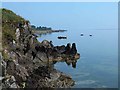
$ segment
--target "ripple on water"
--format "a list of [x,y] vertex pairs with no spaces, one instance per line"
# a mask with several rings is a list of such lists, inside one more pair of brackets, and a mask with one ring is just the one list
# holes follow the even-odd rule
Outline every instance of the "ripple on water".
[[79,81],[74,84],[85,84],[85,85],[97,83],[96,82],[95,80],[86,80],[82,81]]
[[73,75],[77,78],[80,77],[85,77],[90,75],[90,73],[77,73]]

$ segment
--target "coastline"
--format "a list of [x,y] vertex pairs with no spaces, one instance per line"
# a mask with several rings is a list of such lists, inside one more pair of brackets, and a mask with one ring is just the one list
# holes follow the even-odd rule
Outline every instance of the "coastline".
[[32,30],[33,33],[42,35],[43,34],[53,33],[58,32],[64,32],[68,30]]
[[[70,63],[75,62],[79,57],[80,59],[80,54],[77,52],[76,45],[74,42],[71,47],[69,43],[68,43],[66,47],[65,45],[59,46],[54,46],[51,41],[44,40],[41,42],[38,41],[34,31],[30,28],[30,26],[29,22],[17,15],[11,11],[4,9],[3,8],[4,17],[5,17],[2,23],[3,24],[2,29],[3,30],[2,35],[3,40],[2,41],[3,47],[4,45],[2,52],[0,52],[1,63],[2,69],[2,77],[0,77],[0,81],[2,82],[2,87],[5,88],[71,88],[75,83],[71,76],[67,75],[60,71],[55,69],[53,65],[57,62],[63,61],[65,62],[70,61]],[[45,31],[37,31],[37,33],[42,34],[44,34],[56,32],[63,32],[67,30],[47,30]],[[8,16],[15,16],[7,18],[6,14],[11,14]],[[18,21],[14,22],[15,17],[16,17]],[[22,22],[18,22],[20,21],[24,21],[24,23]],[[11,20],[8,19],[10,18]]]

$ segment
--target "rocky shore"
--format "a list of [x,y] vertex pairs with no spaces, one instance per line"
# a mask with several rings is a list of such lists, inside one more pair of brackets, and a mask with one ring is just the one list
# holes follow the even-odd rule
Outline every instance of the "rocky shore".
[[[52,41],[49,41],[45,40],[41,42],[38,42],[37,39],[36,35],[33,33],[32,32],[27,23],[27,26],[25,21],[25,24],[18,24],[20,25],[16,27],[14,24],[7,24],[8,25],[14,29],[15,33],[11,34],[16,37],[15,38],[10,36],[8,32],[6,39],[3,39],[6,45],[4,47],[0,53],[0,57],[2,70],[2,74],[0,78],[0,83],[4,89],[13,88],[37,88],[35,89],[44,88],[68,88],[72,87],[75,83],[75,82],[76,81],[72,80],[71,76],[65,74],[60,71],[59,71],[54,68],[54,64],[57,62],[64,61],[69,64],[70,63],[75,63],[78,58],[80,58],[80,54],[77,53],[77,51],[75,43],[72,44],[72,46],[69,42],[67,45],[58,46],[54,46],[52,43]],[[5,21],[4,24],[6,24],[7,23]]]
[[[74,82],[71,77],[55,69],[54,70],[54,66],[55,62],[62,61],[72,61],[71,63],[75,61],[75,59],[78,59],[80,55],[75,52],[77,54],[75,54],[71,51],[69,51],[69,46],[52,46],[49,41],[45,40],[43,42],[39,43],[36,39],[37,38],[31,38],[33,37],[31,33],[27,37],[31,39],[29,41],[26,37],[25,41],[28,41],[25,43],[21,43],[21,45],[13,44],[11,44],[9,48],[4,49],[4,54],[7,54],[7,60],[3,59],[1,55],[2,63],[2,87],[5,88],[43,88],[47,87],[54,88],[66,88],[70,87],[74,85]],[[24,47],[24,46],[28,46],[29,47]],[[33,41],[35,42],[32,42]],[[26,45],[27,44],[29,45]],[[72,48],[71,49],[72,51]]]

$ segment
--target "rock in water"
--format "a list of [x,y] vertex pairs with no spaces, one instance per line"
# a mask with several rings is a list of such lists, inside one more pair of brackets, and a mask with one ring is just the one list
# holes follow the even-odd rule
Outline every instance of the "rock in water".
[[71,44],[69,42],[65,48],[65,52],[63,53],[67,54],[70,54],[71,46]]
[[70,51],[70,54],[74,55],[77,54],[76,44],[74,43],[73,42],[72,47]]

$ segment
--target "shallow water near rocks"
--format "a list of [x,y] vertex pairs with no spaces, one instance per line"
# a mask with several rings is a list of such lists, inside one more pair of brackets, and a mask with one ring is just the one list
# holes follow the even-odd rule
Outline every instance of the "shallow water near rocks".
[[[40,42],[45,39],[51,41],[49,40],[53,41],[53,45],[57,46],[58,45],[65,45],[68,43],[76,43],[77,49],[80,54],[80,59],[78,59],[76,64],[76,68],[73,68],[72,65],[67,65],[66,62],[58,62],[53,66],[57,69],[69,75],[75,80],[75,85],[72,87],[79,88],[117,88],[118,86],[118,31],[116,30],[83,30],[79,29],[81,30],[69,30],[66,32],[53,33],[51,34],[43,35],[37,39],[40,41]],[[60,39],[56,38],[59,36],[67,36],[67,39]],[[81,33],[85,34],[82,36],[80,36]],[[90,36],[88,35],[92,34],[92,36]]]

